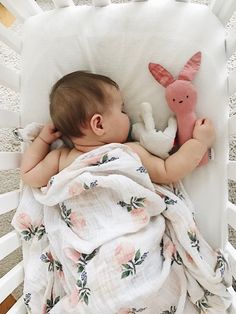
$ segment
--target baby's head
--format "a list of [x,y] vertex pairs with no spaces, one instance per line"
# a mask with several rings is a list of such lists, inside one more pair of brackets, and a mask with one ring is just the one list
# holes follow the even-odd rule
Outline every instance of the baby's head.
[[129,127],[129,121],[128,117],[123,111],[123,100],[117,83],[105,76],[81,71],[77,71],[64,76],[55,83],[51,91],[50,98],[50,111],[51,117],[56,129],[64,135],[69,137],[73,142],[77,139],[87,137],[94,140],[100,140],[104,144],[113,142],[124,143],[128,137]]

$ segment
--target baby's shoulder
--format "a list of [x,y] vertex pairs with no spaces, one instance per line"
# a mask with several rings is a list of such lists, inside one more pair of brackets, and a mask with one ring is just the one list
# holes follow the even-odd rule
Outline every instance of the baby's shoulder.
[[59,167],[59,171],[60,171],[69,166],[78,156],[82,154],[83,153],[79,151],[74,148],[69,148],[65,147],[60,149],[60,156]]

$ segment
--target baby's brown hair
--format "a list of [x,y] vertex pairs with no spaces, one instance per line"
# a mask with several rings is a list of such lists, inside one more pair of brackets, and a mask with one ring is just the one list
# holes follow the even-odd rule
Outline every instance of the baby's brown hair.
[[81,131],[81,126],[85,126],[94,113],[103,113],[109,105],[108,94],[104,88],[104,84],[108,84],[119,89],[118,84],[108,77],[102,75],[90,73],[85,71],[77,71],[66,75],[56,82],[52,88],[50,95],[50,115],[56,129],[66,136],[79,137],[83,135]]

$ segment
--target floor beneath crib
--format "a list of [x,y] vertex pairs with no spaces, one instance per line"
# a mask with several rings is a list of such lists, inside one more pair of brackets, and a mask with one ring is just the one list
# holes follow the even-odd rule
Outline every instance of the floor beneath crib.
[[[15,111],[19,111],[19,95],[7,88],[0,86],[0,109],[7,109]],[[19,175],[18,171],[0,171],[0,193],[7,192],[18,188],[19,184]],[[0,43],[0,62],[19,71],[20,64],[20,60],[19,56],[2,43]],[[14,137],[10,129],[1,129],[0,136],[0,151],[19,151],[19,144]],[[17,22],[13,16],[0,4],[0,21],[5,25],[21,35],[21,24]],[[20,250],[18,250],[11,254],[0,263],[0,278],[17,263],[21,258],[21,254]],[[9,228],[12,217],[14,213],[12,211],[10,214],[6,214],[0,222],[0,236],[10,231]],[[229,182],[229,197],[232,202],[236,204],[236,183]],[[236,160],[236,137],[231,139],[230,148],[230,159]],[[41,6],[43,10],[49,10],[53,7],[52,0],[38,0],[37,3]],[[229,226],[229,240],[236,249],[236,233]],[[229,104],[232,114],[236,113],[236,94],[231,99]],[[228,65],[229,71],[236,67],[236,54],[231,59]],[[74,0],[74,4],[90,4],[92,0]],[[204,4],[208,5],[211,0],[192,0],[192,2]],[[17,298],[22,294],[21,287],[12,294]],[[227,27],[231,27],[236,21],[236,16],[234,16]],[[112,2],[128,2],[132,0],[112,0]],[[235,283],[235,289],[236,287],[236,281]]]

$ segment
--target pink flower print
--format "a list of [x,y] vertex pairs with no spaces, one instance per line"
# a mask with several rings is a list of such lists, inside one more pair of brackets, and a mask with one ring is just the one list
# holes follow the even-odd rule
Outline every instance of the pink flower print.
[[191,264],[195,264],[195,263],[193,259],[190,254],[188,254],[187,252],[185,253],[188,260]]
[[44,304],[42,310],[42,314],[47,314],[47,306],[48,305]]
[[81,253],[79,252],[74,249],[72,249],[68,247],[69,248],[64,248],[64,250],[63,250],[66,256],[74,262],[74,263],[78,263],[81,256]]
[[79,287],[78,289],[77,287],[73,289],[69,298],[70,305],[73,307],[74,307],[78,304],[79,300]]
[[31,218],[25,213],[23,212],[19,214],[18,215],[16,219],[17,224],[19,228],[20,229],[24,230],[25,229],[29,229],[32,225],[32,223]]
[[96,165],[100,160],[103,155],[101,153],[100,155],[94,156],[85,160],[83,160],[84,164],[88,166],[91,165]]
[[164,246],[164,253],[165,257],[171,258],[175,252],[176,251],[175,246],[171,241],[167,241]]
[[70,221],[73,227],[78,228],[76,229],[82,230],[86,225],[86,221],[82,215],[75,212],[72,212],[70,216]]
[[128,263],[131,259],[132,260],[135,254],[135,248],[132,243],[127,242],[118,245],[115,250],[115,256],[116,260],[120,265]]
[[68,192],[70,197],[73,197],[80,194],[80,193],[84,191],[84,188],[82,184],[78,182],[75,182],[69,186]]
[[148,223],[150,218],[148,213],[147,212],[145,208],[134,208],[133,210],[132,208],[131,214],[134,219],[138,222],[142,224],[146,224]]
[[120,244],[116,247],[114,255],[117,263],[122,266],[121,267],[121,279],[126,278],[126,277],[135,275],[137,266],[141,265],[145,260],[149,252],[144,252],[146,253],[142,254],[139,248],[135,253],[135,249],[134,247],[131,243],[127,242],[125,243]]
[[80,299],[79,290],[79,288],[74,288],[71,292],[71,294],[66,297],[64,297],[63,304],[63,308],[65,311],[65,313],[69,313],[73,310],[74,312],[76,308],[76,311],[80,312],[79,309],[79,308],[82,303]]

